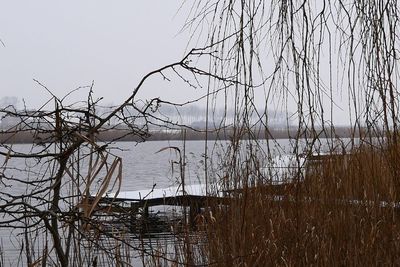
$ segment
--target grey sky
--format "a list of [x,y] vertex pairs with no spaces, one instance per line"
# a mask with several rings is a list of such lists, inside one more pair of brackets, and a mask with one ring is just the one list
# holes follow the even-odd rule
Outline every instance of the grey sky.
[[[105,96],[105,103],[118,103],[127,97],[141,77],[151,70],[180,59],[184,53],[187,42],[187,36],[178,33],[184,22],[185,12],[177,13],[182,1],[153,0],[149,1],[108,1],[102,0],[80,1],[63,1],[41,0],[37,1],[2,1],[0,12],[0,36],[6,47],[0,47],[0,96],[15,96],[26,99],[28,106],[38,107],[49,95],[32,80],[39,80],[58,96],[62,97],[68,92],[79,86],[88,85],[94,79],[96,96]],[[173,93],[182,102],[186,96],[182,91],[178,94],[149,85],[143,95],[167,97]],[[87,91],[83,91],[79,94],[75,94],[75,100],[83,97]]]
[[[187,32],[179,33],[187,16],[188,10],[178,11],[184,0],[118,1],[94,0],[82,0],[61,1],[47,0],[25,1],[8,1],[2,0],[0,8],[0,37],[6,47],[0,46],[0,98],[6,96],[16,96],[20,99],[24,98],[28,108],[38,108],[51,96],[32,80],[37,79],[60,98],[77,87],[88,85],[95,81],[95,97],[104,97],[103,105],[117,104],[127,98],[141,78],[150,71],[181,59],[185,52],[189,36]],[[176,76],[169,82],[164,82],[161,76],[156,76],[150,80],[140,92],[139,98],[160,97],[168,101],[183,102],[197,98],[204,94],[204,90],[195,90],[186,85]],[[345,102],[346,96],[334,96],[335,100],[343,109],[335,108],[335,120],[340,123],[345,123],[348,117]],[[69,102],[84,100],[88,94],[86,89],[72,95]],[[265,95],[260,87],[256,100],[259,105],[265,105]],[[289,108],[293,113],[296,109],[296,102],[291,102]],[[190,1],[185,7],[190,9]]]

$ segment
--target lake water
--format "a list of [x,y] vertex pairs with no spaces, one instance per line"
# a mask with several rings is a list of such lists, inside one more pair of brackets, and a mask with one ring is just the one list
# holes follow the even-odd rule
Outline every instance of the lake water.
[[[181,176],[178,162],[180,157],[177,148],[180,150],[182,157],[185,145],[185,183],[195,184],[204,182],[205,164],[205,141],[186,141],[185,144],[181,141],[152,141],[143,143],[125,142],[119,142],[109,146],[113,154],[122,158],[122,180],[121,191],[131,191],[145,189],[151,189],[155,184],[157,188],[163,188],[178,185],[181,181]],[[24,259],[19,259],[21,243],[21,236],[16,237],[16,231],[11,231],[6,228],[0,228],[0,235],[1,245],[3,249],[1,252],[5,266],[23,266]],[[208,167],[211,173],[217,174],[209,179],[217,180],[219,174],[223,168],[222,164],[225,158],[225,151],[230,144],[226,141],[216,143],[213,141],[208,143]],[[290,140],[285,139],[270,143],[271,154],[276,155],[280,153],[286,154],[292,152],[292,148]],[[8,176],[17,175],[24,172],[29,165],[34,165],[34,162],[23,160],[17,160],[10,162],[8,166],[16,167],[6,170]],[[10,184],[10,187],[0,186],[0,190],[6,190],[9,195],[18,195],[31,190],[23,186]],[[13,149],[17,151],[29,152],[32,145],[24,145],[14,145]],[[43,173],[44,169],[37,169],[33,168],[27,179],[35,180],[35,175],[39,175]],[[267,149],[267,141],[261,140],[258,147],[265,152]],[[250,147],[244,146],[239,150],[244,152]],[[0,201],[8,201],[7,198],[3,198],[0,192]],[[265,158],[260,157],[261,166],[265,162]],[[321,144],[321,150],[326,149],[326,144]],[[137,258],[135,266],[140,264],[140,260]],[[6,158],[0,158],[0,162],[4,162]],[[19,179],[26,179],[22,177]]]

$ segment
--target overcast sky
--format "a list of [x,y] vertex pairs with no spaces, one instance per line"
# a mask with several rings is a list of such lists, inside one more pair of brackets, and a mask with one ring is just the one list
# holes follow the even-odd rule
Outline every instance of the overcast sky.
[[[29,107],[38,107],[49,95],[32,80],[37,79],[60,97],[79,86],[89,85],[94,79],[96,96],[105,98],[105,103],[117,104],[127,97],[141,78],[150,71],[166,64],[180,60],[184,54],[189,34],[179,34],[187,14],[178,11],[182,1],[153,0],[149,1],[131,1],[125,0],[113,1],[99,0],[81,1],[75,0],[69,1],[39,0],[37,1],[2,1],[0,11],[0,37],[6,47],[0,46],[0,97],[9,96],[23,97]],[[169,97],[173,94],[176,101],[184,101],[191,93],[176,89],[157,87],[154,83],[141,93],[146,97]],[[87,90],[76,94],[74,100],[84,97]]]
[[[98,0],[78,0],[62,1],[46,0],[24,1],[1,1],[0,12],[0,38],[5,45],[0,45],[0,98],[7,96],[14,96],[25,100],[28,108],[37,108],[50,98],[49,94],[33,80],[39,81],[60,98],[77,87],[89,85],[94,81],[95,97],[104,97],[103,105],[118,104],[128,97],[141,78],[150,71],[181,59],[188,46],[189,32],[180,32],[188,14],[190,1],[180,10],[183,0],[168,1],[164,0],[139,1],[123,0],[116,1]],[[156,97],[175,102],[183,102],[197,98],[204,94],[204,90],[194,90],[181,82],[177,76],[168,83],[159,75],[150,80],[141,91],[138,97],[145,99]],[[341,108],[335,108],[335,121],[344,124],[348,117],[343,96],[335,96],[334,100]],[[88,90],[84,88],[70,97],[68,103],[86,99]],[[264,106],[264,93],[260,92],[256,100]],[[294,101],[288,108],[293,112],[297,109]]]

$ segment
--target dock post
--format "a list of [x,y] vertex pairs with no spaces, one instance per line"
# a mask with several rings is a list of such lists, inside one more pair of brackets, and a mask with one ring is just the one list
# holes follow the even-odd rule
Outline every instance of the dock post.
[[145,219],[148,219],[149,215],[149,208],[147,204],[147,202],[143,207],[143,215]]
[[193,201],[190,203],[189,218],[189,223],[191,227],[194,227],[196,224],[196,218],[201,212],[201,205],[197,201]]
[[136,215],[138,210],[137,207],[134,202],[131,202],[130,205],[130,230],[131,232],[135,232],[136,230]]

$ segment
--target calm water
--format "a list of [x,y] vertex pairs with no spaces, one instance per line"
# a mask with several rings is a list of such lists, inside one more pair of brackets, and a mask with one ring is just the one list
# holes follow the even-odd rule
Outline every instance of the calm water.
[[[120,142],[110,146],[112,153],[122,158],[122,171],[123,175],[121,191],[130,191],[144,189],[151,189],[155,183],[157,188],[161,188],[173,186],[180,183],[180,177],[179,164],[173,163],[179,161],[179,153],[174,149],[170,149],[167,147],[175,147],[179,148],[183,157],[183,142],[179,141],[153,141],[144,143],[124,142]],[[185,144],[186,167],[185,178],[185,183],[199,183],[204,182],[204,161],[205,145],[204,141],[187,141]],[[20,252],[20,243],[21,237],[16,237],[16,231],[12,232],[8,229],[0,228],[0,236],[1,244],[4,249],[2,253],[6,266],[23,266],[22,262],[17,259]],[[229,144],[225,142],[217,144],[210,142],[208,148],[209,152],[209,167],[217,174],[222,168],[220,161],[224,159],[224,152]],[[269,144],[273,154],[284,153],[291,153],[291,146],[289,140],[280,140],[275,143]],[[23,160],[17,160],[13,162],[9,162],[9,166],[17,168],[8,170],[9,174],[13,172],[18,175],[19,171],[16,169],[26,169],[27,166],[34,165],[35,162]],[[6,188],[2,186],[1,190],[7,190],[7,193],[14,194],[20,194],[27,191],[27,188],[19,186],[12,186]],[[32,173],[26,179],[34,179],[46,170],[40,169],[34,168]],[[14,150],[27,152],[31,149],[31,145],[14,145]],[[260,141],[260,147],[264,150],[268,149],[266,141]],[[140,261],[138,258],[134,263],[140,265]],[[4,162],[5,159],[0,157],[0,162]],[[322,149],[326,149],[326,145],[322,145]],[[243,150],[249,149],[244,146]],[[259,162],[263,162],[262,157]],[[218,177],[213,177],[213,179],[218,179]]]
[[[120,142],[114,146],[123,149],[114,153],[123,158],[123,173],[124,175],[122,187],[124,191],[146,189],[151,189],[154,183],[160,188],[168,187],[180,183],[180,174],[178,164],[172,164],[173,161],[179,161],[179,154],[174,149],[167,149],[159,152],[161,149],[169,147],[178,147],[183,154],[183,142],[179,141],[154,141],[138,144],[127,142]],[[204,182],[204,165],[205,141],[186,141],[186,166],[185,183],[199,183]],[[210,142],[208,147],[209,163],[208,167],[217,172],[221,170],[221,160],[224,160],[225,152],[229,143],[226,140],[221,143],[217,144]],[[292,145],[288,139],[282,139],[275,142],[270,142],[269,147],[272,155],[289,154],[293,152]],[[258,144],[262,150],[261,154],[267,151],[267,141],[261,139]],[[326,142],[322,144],[316,144],[318,150],[326,151],[327,147]],[[261,165],[265,164],[266,158],[259,158]],[[242,150],[246,150],[245,145]],[[339,147],[341,144],[335,144]]]

